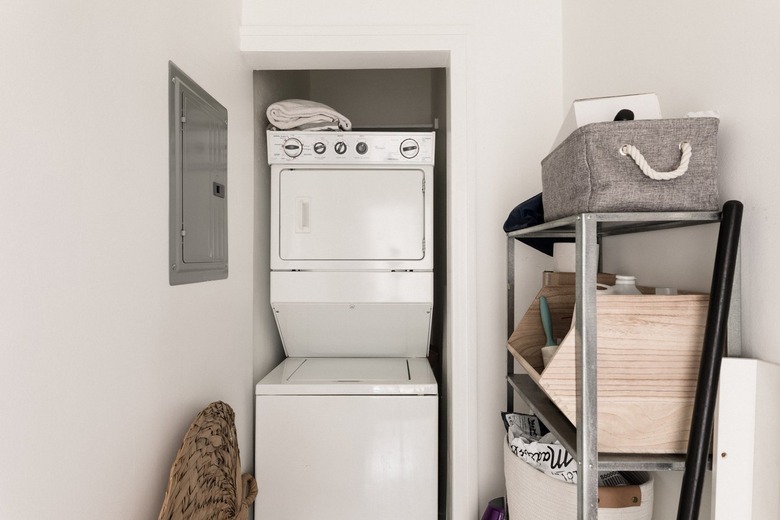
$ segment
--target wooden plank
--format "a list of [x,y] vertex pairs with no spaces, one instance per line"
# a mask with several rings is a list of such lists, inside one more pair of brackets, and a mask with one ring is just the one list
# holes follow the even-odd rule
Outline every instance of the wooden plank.
[[[709,297],[699,294],[662,295],[647,294],[639,296],[615,295],[597,295],[599,451],[617,453],[685,453]],[[575,343],[572,321],[575,298],[572,273],[548,273],[543,276],[544,285],[507,342],[509,350],[538,385],[572,423],[576,424]],[[541,351],[546,339],[542,328],[538,300],[541,295],[547,298],[553,320],[553,337],[563,337],[558,351],[547,367],[543,366]],[[646,292],[653,293],[653,288],[645,288]]]

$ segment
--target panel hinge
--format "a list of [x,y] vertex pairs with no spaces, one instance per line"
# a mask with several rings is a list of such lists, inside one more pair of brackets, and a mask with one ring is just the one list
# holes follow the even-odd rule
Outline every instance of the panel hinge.
[[181,237],[185,237],[186,235],[186,230],[183,228],[182,228],[180,233]]
[[422,193],[425,194],[426,186],[426,181],[424,177],[422,180]]
[[424,237],[422,240],[422,252],[424,256],[426,249],[426,240]]

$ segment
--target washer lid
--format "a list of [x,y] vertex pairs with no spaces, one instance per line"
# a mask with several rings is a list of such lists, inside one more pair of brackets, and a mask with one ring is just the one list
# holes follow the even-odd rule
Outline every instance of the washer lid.
[[424,358],[287,358],[256,385],[256,395],[437,395],[437,385],[428,361]]

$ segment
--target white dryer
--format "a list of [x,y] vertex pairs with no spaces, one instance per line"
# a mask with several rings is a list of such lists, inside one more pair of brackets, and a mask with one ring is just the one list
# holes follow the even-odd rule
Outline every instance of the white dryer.
[[271,179],[271,303],[287,359],[256,385],[256,449],[255,472],[260,489],[256,506],[260,517],[317,520],[386,519],[433,520],[437,517],[438,395],[436,382],[427,360],[433,305],[433,172],[434,134],[429,132],[267,132]]

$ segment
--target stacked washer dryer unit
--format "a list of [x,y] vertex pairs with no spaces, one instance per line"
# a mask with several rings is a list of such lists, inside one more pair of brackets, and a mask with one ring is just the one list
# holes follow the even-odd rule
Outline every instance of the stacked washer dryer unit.
[[433,520],[437,517],[438,403],[436,382],[427,359],[433,307],[433,186],[434,136],[433,132],[267,132],[271,179],[271,303],[287,358],[256,386],[256,475],[259,483],[258,518],[307,520]]

